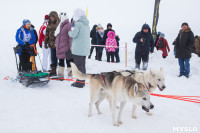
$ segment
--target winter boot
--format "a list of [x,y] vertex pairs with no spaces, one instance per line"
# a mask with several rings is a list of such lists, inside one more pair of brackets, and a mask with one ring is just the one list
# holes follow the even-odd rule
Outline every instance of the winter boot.
[[98,56],[98,61],[102,61],[102,53],[99,53]]
[[148,66],[148,62],[143,62],[143,66],[142,70],[147,70]]
[[141,70],[140,69],[140,64],[136,64],[135,69]]
[[59,78],[64,78],[64,67],[59,66],[58,74]]
[[72,71],[71,67],[68,67],[67,70],[68,74],[68,78],[71,78],[72,76]]
[[89,54],[88,59],[91,59],[91,55],[90,56]]
[[51,70],[49,76],[56,76],[57,74],[56,69],[58,68],[56,66],[52,65],[51,66]]

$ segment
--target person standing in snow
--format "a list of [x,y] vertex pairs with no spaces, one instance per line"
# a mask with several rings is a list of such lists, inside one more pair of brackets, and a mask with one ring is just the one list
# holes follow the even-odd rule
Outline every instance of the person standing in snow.
[[23,22],[23,26],[18,29],[16,35],[16,40],[18,44],[16,53],[19,55],[19,59],[20,61],[19,66],[19,70],[20,72],[25,71],[31,71],[32,69],[32,63],[30,61],[30,57],[32,53],[33,55],[33,47],[31,45],[35,44],[36,40],[33,28],[31,28],[31,24],[30,20],[24,19]]
[[109,36],[107,36],[109,31],[113,31],[116,32],[112,29],[112,25],[113,24],[109,23],[107,24],[107,28],[104,32],[103,41],[104,41],[104,45],[106,45],[106,41],[108,37]]
[[107,58],[107,62],[110,63],[110,59],[111,57],[111,62],[114,63],[115,63],[114,60],[114,55],[116,51],[117,46],[117,42],[115,38],[115,32],[113,31],[109,31],[108,34],[108,38],[106,40],[106,44]]
[[[165,58],[167,57],[169,52],[170,52],[170,50],[167,40],[165,39],[165,35],[166,34],[162,33],[161,32],[160,37],[157,42],[156,47],[159,49],[157,50],[161,50],[163,52],[162,57]],[[168,49],[168,53],[167,51]]]
[[117,46],[116,51],[114,54],[114,55],[116,59],[116,63],[119,63],[120,62],[119,51],[119,43],[120,39],[118,35],[116,35],[115,38],[117,42]]
[[[102,24],[98,24],[97,28],[96,26],[96,30],[97,32],[96,33],[97,45],[100,45],[104,46],[103,35],[104,37],[104,30],[102,26],[100,25]],[[102,56],[104,47],[99,47],[97,46],[97,53],[98,61],[102,61]]]
[[48,25],[47,25],[45,37],[45,42],[44,40],[45,47],[46,49],[50,48],[51,50],[51,67],[50,76],[57,75],[57,70],[56,72],[57,66],[57,62],[56,51],[55,42],[56,36],[55,38],[54,32],[56,31],[57,27],[58,26],[60,21],[59,20],[58,13],[56,11],[52,11],[51,13],[50,11],[49,18]]
[[72,38],[70,37],[69,37],[68,33],[71,29],[72,28],[72,24],[70,23],[66,12],[61,12],[59,16],[60,18],[60,23],[55,32],[56,39],[55,43],[56,49],[56,55],[59,60],[59,66],[58,75],[60,78],[64,78],[64,74],[65,60],[66,59],[67,66],[68,76],[72,76],[70,72],[71,72],[71,66],[70,62],[73,62],[73,58],[72,58],[69,60],[67,60],[67,58],[66,53],[70,51]]
[[44,42],[45,40],[46,28],[48,24],[49,16],[47,15],[46,14],[44,18],[44,22],[43,24],[40,28],[39,33],[39,45],[41,49],[42,47],[43,55],[42,63],[43,67],[43,71],[46,72],[51,70],[50,66],[51,62],[51,53],[50,48],[47,48],[46,50]]
[[[69,36],[72,37],[72,52],[74,60],[75,65],[76,65],[81,72],[85,74],[86,72],[86,55],[87,57],[90,53],[90,31],[89,22],[85,14],[85,10],[84,12],[83,10],[78,8],[74,11],[73,20],[75,23],[75,27],[74,25],[73,31],[69,31]],[[77,82],[73,83],[72,86],[74,87],[83,88],[85,85],[85,81],[77,80]]]
[[179,65],[180,69],[180,72],[179,77],[184,76],[188,78],[189,78],[190,70],[190,61],[193,45],[194,47],[194,35],[189,26],[188,23],[183,23],[181,27],[182,29],[180,30],[178,35],[174,43],[176,50],[176,58],[178,58]]
[[195,52],[198,56],[199,58],[200,56],[200,36],[195,36],[195,47],[196,51]]
[[140,32],[136,33],[135,37],[133,38],[133,42],[137,44],[136,46],[135,53],[135,60],[136,64],[135,68],[138,69],[140,69],[140,65],[142,59],[143,62],[143,68],[141,69],[146,70],[147,70],[149,58],[149,52],[152,53],[153,53],[154,49],[154,42],[151,32],[151,30],[148,24],[144,24],[142,27],[142,30]]
[[154,42],[154,46],[155,46],[157,50],[159,49],[156,45],[160,37],[161,32],[157,32],[159,33],[157,34]]
[[[96,35],[96,31],[97,25],[94,25],[93,28],[90,33],[90,38],[93,38],[91,40],[91,44],[94,45],[98,44],[97,43]],[[90,53],[89,57],[87,58],[90,59],[94,49],[95,47],[96,53],[95,60],[98,60],[97,53],[97,47],[93,46],[91,46]]]

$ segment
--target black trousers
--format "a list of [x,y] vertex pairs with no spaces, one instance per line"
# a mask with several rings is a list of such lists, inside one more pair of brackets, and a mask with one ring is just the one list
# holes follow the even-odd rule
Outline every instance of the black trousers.
[[107,52],[107,62],[110,62],[110,58],[111,58],[111,62],[114,62],[114,56],[115,52]]
[[19,61],[20,59],[19,67],[19,71],[31,71],[32,69],[32,63],[30,61],[30,56],[31,56],[28,52],[22,51],[21,55],[19,55]]
[[66,63],[68,68],[72,66],[71,65],[70,62],[74,62],[73,58],[69,60],[67,59],[59,59],[59,66],[64,67],[65,67],[65,63],[64,60],[66,60]]
[[135,60],[137,65],[138,63],[138,66],[141,62],[141,60],[144,62],[148,62],[149,58],[149,55],[147,54],[135,54]]
[[[74,62],[77,67],[79,70],[80,71],[85,74],[86,74],[86,56],[81,56],[73,55]],[[77,87],[78,86],[80,87],[85,86],[85,80],[76,80],[79,81],[75,83]],[[73,71],[72,72],[73,74]],[[83,83],[80,83],[81,82]]]
[[[97,47],[91,46],[90,52],[90,56],[91,56],[95,48],[96,52],[96,58],[97,56]],[[92,45],[94,45],[93,43]]]

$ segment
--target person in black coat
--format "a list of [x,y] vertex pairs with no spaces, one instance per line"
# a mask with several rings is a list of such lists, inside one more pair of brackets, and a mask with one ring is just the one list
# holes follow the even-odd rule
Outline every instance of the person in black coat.
[[[104,37],[104,30],[102,26],[100,25],[102,24],[98,24],[97,29],[96,27],[97,32],[96,33],[97,45],[101,45],[104,46],[103,35]],[[102,61],[102,56],[104,47],[97,47],[97,51],[98,55],[97,54],[98,60],[98,61]]]
[[158,51],[159,47],[156,47],[156,45],[160,37],[161,32],[157,32],[159,33],[157,34],[154,42],[154,45]]
[[[94,25],[93,28],[90,33],[90,38],[93,38],[91,40],[91,44],[94,45],[98,44],[97,43],[96,34],[96,29],[97,25]],[[89,59],[90,59],[93,52],[94,48],[96,49],[96,54],[95,59],[97,60],[98,59],[97,54],[97,47],[91,46],[90,54],[88,58]]]
[[134,38],[133,37],[133,42],[136,43],[137,43],[135,51],[135,55],[136,67],[134,68],[139,69],[140,69],[140,65],[142,59],[143,62],[143,68],[141,69],[146,70],[147,70],[149,57],[149,52],[153,53],[154,49],[154,42],[151,32],[151,30],[148,24],[144,24],[141,31],[137,33],[136,34]]
[[116,63],[119,63],[120,62],[119,51],[119,43],[120,39],[118,35],[116,35],[115,38],[116,39],[118,48],[117,47],[116,51],[114,55],[116,59]]
[[190,70],[190,61],[193,45],[194,47],[194,35],[190,28],[189,27],[187,23],[183,23],[181,27],[182,27],[182,28],[179,33],[173,44],[175,45],[176,57],[177,58],[178,58],[180,69],[180,73],[179,77],[183,76],[187,76],[185,77],[189,78]]
[[107,35],[109,31],[113,31],[116,32],[112,29],[112,25],[113,24],[109,23],[107,24],[107,28],[104,32],[103,41],[104,41],[104,45],[106,45],[106,41],[108,37]]

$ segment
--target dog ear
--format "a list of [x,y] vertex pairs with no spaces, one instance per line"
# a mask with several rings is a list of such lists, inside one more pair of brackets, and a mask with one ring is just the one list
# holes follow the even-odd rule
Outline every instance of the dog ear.
[[137,82],[134,86],[134,97],[135,97],[138,91],[138,86]]
[[155,77],[155,73],[154,75],[151,69],[150,68],[150,73],[152,77]]
[[163,68],[161,67],[160,66],[160,71],[163,72]]

